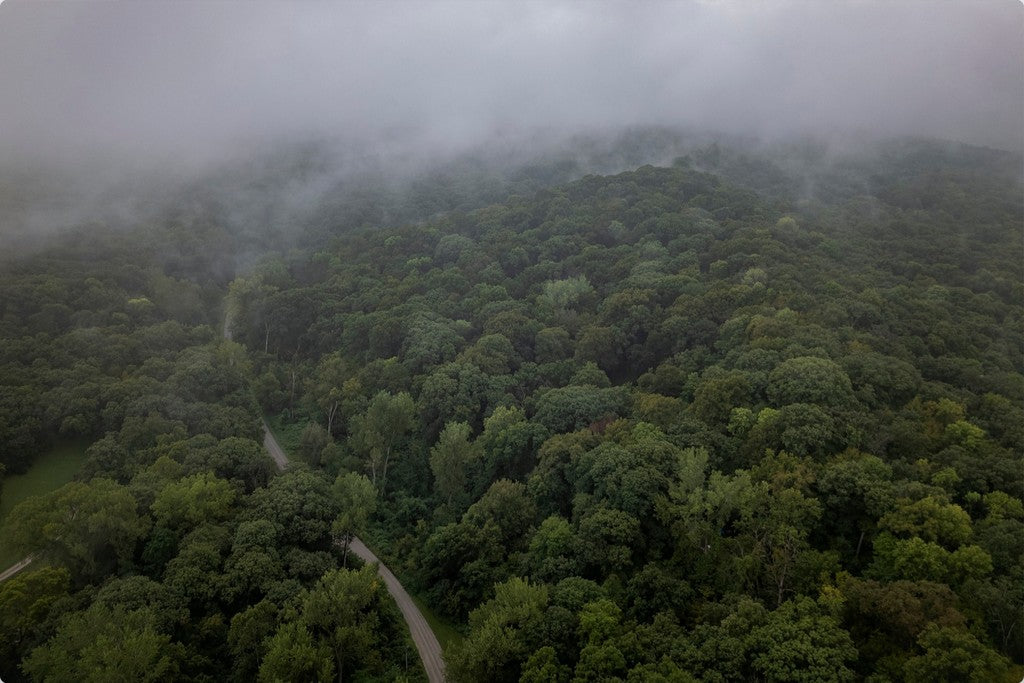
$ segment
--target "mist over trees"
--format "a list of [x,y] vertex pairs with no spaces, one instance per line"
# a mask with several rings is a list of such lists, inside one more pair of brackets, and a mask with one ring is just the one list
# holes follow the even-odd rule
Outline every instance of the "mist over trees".
[[[0,582],[0,678],[6,681],[428,681],[403,615],[379,575],[357,555],[365,541],[416,598],[442,643],[449,682],[1018,681],[1024,673],[1024,107],[1022,8],[1018,3],[926,4],[443,3],[254,3],[243,16],[232,4],[8,2],[0,7],[0,407],[0,504],[0,545],[0,564],[31,560]],[[74,480],[23,499],[24,475],[70,444],[83,452]],[[264,424],[273,427],[291,462],[280,470],[263,445]]]

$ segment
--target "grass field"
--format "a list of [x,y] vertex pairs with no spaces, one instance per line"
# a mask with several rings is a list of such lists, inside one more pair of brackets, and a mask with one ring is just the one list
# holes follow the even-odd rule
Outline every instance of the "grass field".
[[[27,498],[48,493],[71,481],[85,460],[88,441],[65,441],[57,444],[54,448],[40,456],[29,470],[23,474],[6,476],[3,480],[0,496],[0,526],[12,509],[19,503]],[[2,537],[0,537],[0,570],[5,569],[22,558],[4,546]]]

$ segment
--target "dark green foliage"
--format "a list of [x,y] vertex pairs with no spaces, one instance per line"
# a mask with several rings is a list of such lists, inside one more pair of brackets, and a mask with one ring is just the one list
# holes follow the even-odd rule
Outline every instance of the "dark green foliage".
[[[405,226],[350,230],[382,222],[387,193],[323,210],[346,216],[345,233],[307,250],[266,259],[229,285],[232,342],[219,340],[210,326],[225,279],[168,265],[147,250],[136,267],[115,244],[96,247],[110,267],[94,269],[57,250],[0,277],[0,465],[19,472],[55,433],[92,439],[84,480],[13,511],[9,537],[58,564],[0,587],[4,621],[5,657],[21,659],[31,677],[73,677],[143,663],[167,679],[391,680],[408,672],[396,614],[370,570],[338,569],[353,534],[368,535],[397,571],[440,612],[468,623],[468,637],[446,654],[453,681],[999,680],[1022,661],[1024,376],[1020,156],[916,140],[850,156],[793,144],[755,153],[721,144],[696,148],[672,166],[583,179],[474,210],[447,182],[425,183],[395,216],[422,216],[463,203],[465,210]],[[276,475],[260,448],[259,407],[288,430],[304,463]],[[102,660],[84,636],[90,630],[139,650],[139,661]]]

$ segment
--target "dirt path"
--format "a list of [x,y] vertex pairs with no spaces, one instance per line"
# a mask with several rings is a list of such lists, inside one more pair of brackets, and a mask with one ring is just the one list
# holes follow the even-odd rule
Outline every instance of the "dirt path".
[[[425,668],[429,683],[445,683],[444,666],[440,645],[435,635],[418,608],[395,576],[359,538],[354,538],[350,545],[350,550],[365,562],[378,564],[378,574],[397,604],[409,628],[412,638]],[[287,456],[264,422],[264,446],[275,462],[280,470],[284,470],[288,464]]]
[[265,448],[273,459],[279,469],[283,471],[288,466],[288,459],[282,448],[280,447],[266,423],[263,421],[264,438],[263,443]]
[[22,560],[0,573],[0,582],[2,582],[18,573],[32,562],[32,557],[30,556]]

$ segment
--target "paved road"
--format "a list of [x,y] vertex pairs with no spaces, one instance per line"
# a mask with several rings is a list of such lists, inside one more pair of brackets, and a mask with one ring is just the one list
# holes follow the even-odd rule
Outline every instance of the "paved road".
[[0,582],[2,582],[18,573],[32,562],[32,557],[30,556],[22,560],[0,573]]
[[365,562],[377,564],[379,574],[398,606],[409,627],[413,639],[425,668],[430,683],[441,683],[445,681],[444,665],[438,640],[420,611],[395,576],[360,539],[354,538],[350,545],[350,550]]
[[[393,573],[389,570],[359,538],[353,538],[349,549],[366,563],[377,563],[379,575],[398,606],[407,623],[413,640],[425,668],[429,683],[445,683],[444,665],[439,642],[420,611]],[[264,422],[264,446],[275,462],[280,470],[284,470],[288,464],[287,456]]]

